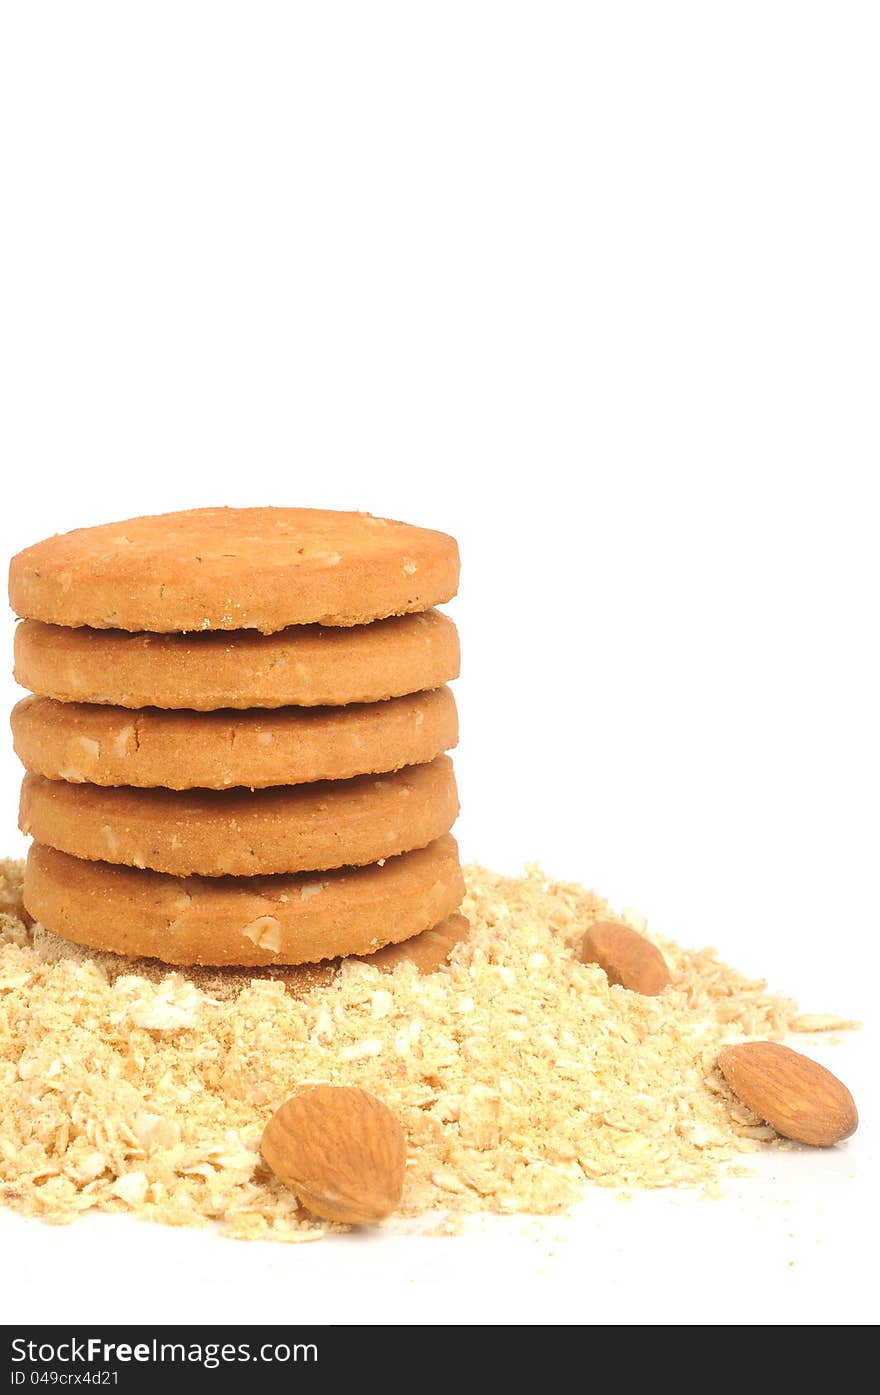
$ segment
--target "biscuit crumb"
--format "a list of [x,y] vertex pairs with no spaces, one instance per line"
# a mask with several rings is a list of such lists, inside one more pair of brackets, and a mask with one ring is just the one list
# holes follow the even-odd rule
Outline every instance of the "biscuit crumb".
[[[470,867],[464,909],[473,930],[440,971],[422,976],[407,962],[384,974],[358,960],[296,997],[276,978],[255,976],[222,998],[202,971],[148,973],[116,956],[92,954],[27,923],[21,903],[21,863],[0,862],[0,1200],[24,1213],[63,1223],[88,1210],[126,1211],[166,1224],[217,1225],[230,1237],[308,1242],[337,1227],[311,1220],[260,1163],[259,1141],[266,1119],[302,1083],[320,1081],[360,1086],[378,1095],[398,1116],[407,1134],[409,1158],[401,1213],[410,1217],[440,1212],[435,1233],[453,1234],[470,1212],[553,1214],[573,1204],[590,1183],[623,1190],[688,1184],[714,1195],[729,1164],[776,1137],[734,1099],[714,1065],[721,1044],[750,1037],[779,1039],[803,1024],[845,1026],[841,1018],[798,1017],[796,1005],[722,964],[711,950],[693,951],[659,940],[673,984],[655,999],[610,986],[601,968],[580,962],[575,950],[587,926],[611,913],[603,900],[577,884],[547,880],[537,867],[520,879]],[[265,920],[248,928],[261,937],[272,929]]]

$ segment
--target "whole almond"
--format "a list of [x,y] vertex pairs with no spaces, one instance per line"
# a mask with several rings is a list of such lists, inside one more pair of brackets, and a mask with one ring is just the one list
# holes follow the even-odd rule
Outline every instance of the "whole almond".
[[598,964],[606,973],[609,983],[649,996],[659,995],[671,980],[665,960],[655,945],[623,922],[601,921],[591,926],[584,935],[581,947],[582,962]]
[[399,1202],[403,1188],[406,1148],[402,1127],[389,1109],[373,1095],[356,1087],[320,1085],[305,1089],[287,1100],[268,1121],[260,1141],[263,1158],[279,1179],[296,1193],[304,1207],[320,1218],[352,1224],[373,1224],[391,1213]]
[[817,1147],[828,1147],[852,1135],[858,1126],[858,1114],[850,1091],[833,1073],[808,1057],[777,1043],[762,1041],[732,1046],[722,1051],[717,1063],[727,1083],[742,1103],[784,1137]]

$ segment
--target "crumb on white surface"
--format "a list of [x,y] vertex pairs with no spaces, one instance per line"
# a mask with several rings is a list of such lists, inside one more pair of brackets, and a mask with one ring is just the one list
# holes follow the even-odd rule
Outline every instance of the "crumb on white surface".
[[380,1096],[402,1121],[409,1151],[402,1215],[440,1212],[439,1232],[453,1234],[468,1211],[551,1213],[568,1207],[590,1183],[627,1189],[685,1184],[714,1190],[728,1161],[776,1136],[733,1097],[713,1065],[722,1042],[846,1026],[840,1018],[797,1017],[796,1005],[719,962],[713,951],[689,951],[661,940],[673,985],[656,999],[610,987],[600,968],[579,962],[576,949],[587,925],[609,913],[605,902],[577,884],[547,881],[536,866],[524,878],[507,878],[478,867],[466,868],[471,935],[440,972],[421,975],[408,963],[388,975],[357,961],[298,998],[273,979],[244,980],[238,995],[225,1000],[199,986],[198,975],[154,969],[149,976],[114,956],[88,953],[24,922],[20,900],[21,863],[0,863],[0,1200],[25,1213],[62,1223],[89,1209],[126,1211],[177,1226],[219,1223],[229,1235],[303,1242],[335,1228],[309,1219],[259,1159],[260,1132],[273,1111],[306,1080],[358,1085]]

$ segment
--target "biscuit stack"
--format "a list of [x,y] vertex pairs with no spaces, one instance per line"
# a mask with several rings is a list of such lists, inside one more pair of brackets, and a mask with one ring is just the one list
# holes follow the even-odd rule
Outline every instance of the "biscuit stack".
[[24,905],[48,929],[83,946],[182,965],[287,966],[380,953],[380,962],[441,960],[468,927],[457,911],[464,891],[456,844],[449,832],[459,808],[449,749],[457,742],[457,713],[447,681],[458,675],[458,637],[453,623],[433,608],[456,594],[459,567],[456,543],[446,535],[362,514],[270,508],[197,510],[84,529],[40,542],[12,559],[9,597],[18,616],[15,677],[35,694],[17,705],[12,718],[15,748],[25,767],[19,826],[34,837],[25,875]]

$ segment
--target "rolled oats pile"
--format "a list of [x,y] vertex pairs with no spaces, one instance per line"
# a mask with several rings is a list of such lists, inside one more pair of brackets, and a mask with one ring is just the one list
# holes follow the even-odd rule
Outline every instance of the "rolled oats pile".
[[63,1223],[88,1210],[127,1211],[171,1225],[219,1225],[228,1236],[296,1241],[316,1239],[334,1226],[308,1218],[259,1158],[260,1133],[274,1110],[305,1082],[359,1085],[382,1099],[403,1123],[409,1147],[402,1215],[438,1212],[438,1229],[454,1230],[465,1212],[551,1213],[571,1205],[591,1182],[608,1187],[715,1186],[726,1164],[776,1135],[733,1098],[714,1066],[723,1042],[850,1025],[835,1018],[798,1018],[796,1006],[719,962],[712,951],[690,951],[660,940],[673,985],[656,998],[609,986],[603,969],[580,962],[576,951],[585,930],[609,912],[604,901],[577,885],[549,881],[536,869],[512,879],[473,866],[466,871],[472,935],[437,974],[421,975],[408,963],[388,973],[351,961],[334,980],[297,997],[268,977],[224,986],[216,975],[189,976],[84,952],[25,922],[20,901],[21,863],[0,863],[0,1200],[24,1213]]

